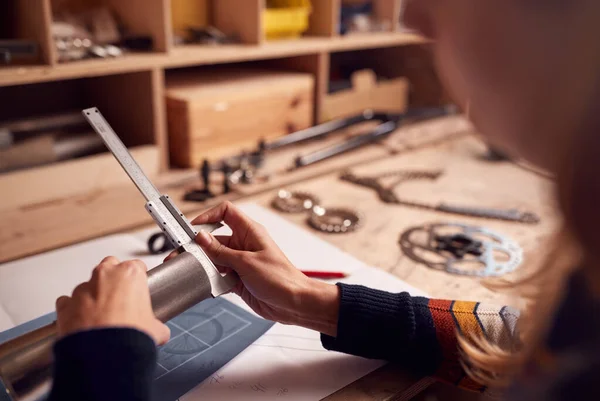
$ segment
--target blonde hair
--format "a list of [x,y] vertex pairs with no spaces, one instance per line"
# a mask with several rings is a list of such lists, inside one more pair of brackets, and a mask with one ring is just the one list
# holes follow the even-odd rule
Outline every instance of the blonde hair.
[[[575,271],[584,275],[592,296],[600,294],[600,236],[596,234],[600,223],[600,213],[597,209],[600,204],[600,177],[597,166],[600,159],[600,116],[598,112],[600,101],[600,49],[594,41],[600,31],[600,26],[595,22],[600,14],[600,4],[596,1],[587,0],[576,2],[539,2],[542,7],[561,6],[555,9],[556,13],[570,11],[564,23],[575,29],[564,30],[570,37],[568,49],[563,56],[564,65],[555,89],[553,106],[564,113],[548,113],[547,105],[532,104],[530,112],[540,114],[548,124],[543,127],[554,126],[561,134],[546,139],[565,141],[557,146],[562,155],[555,155],[556,192],[564,222],[557,235],[547,245],[548,253],[538,265],[522,268],[521,276],[511,280],[489,281],[483,284],[493,290],[507,292],[522,300],[521,315],[518,324],[520,346],[515,350],[503,349],[481,337],[459,338],[460,348],[464,355],[464,367],[473,379],[492,387],[504,386],[519,374],[527,362],[544,354],[543,345],[557,307],[564,295],[568,279]],[[549,61],[541,58],[537,61],[541,66]],[[557,32],[562,32],[564,27],[557,27]]]
[[511,293],[522,300],[521,316],[518,323],[520,346],[515,350],[507,350],[489,342],[483,337],[459,338],[459,345],[464,355],[463,366],[473,379],[492,387],[505,386],[519,373],[527,361],[543,355],[543,340],[549,329],[555,311],[562,298],[569,277],[576,271],[584,275],[592,296],[600,294],[600,272],[597,267],[600,260],[600,237],[595,233],[600,224],[600,213],[596,210],[600,200],[600,180],[596,161],[600,159],[600,117],[595,109],[600,100],[600,73],[599,81],[594,83],[596,92],[591,98],[590,109],[586,111],[579,126],[574,130],[567,154],[558,170],[556,192],[564,220],[561,230],[548,245],[549,252],[542,262],[522,271],[521,276],[511,280],[498,280],[483,282],[491,290]]
[[578,247],[572,235],[565,228],[550,242],[551,250],[542,262],[524,271],[521,276],[512,280],[500,279],[485,281],[484,285],[494,291],[500,291],[514,295],[522,300],[521,316],[518,323],[519,347],[510,350],[491,343],[485,337],[458,337],[459,346],[464,356],[463,367],[474,380],[491,387],[503,387],[509,384],[520,371],[527,361],[534,357],[549,327],[553,313],[561,299],[567,279],[580,259]]

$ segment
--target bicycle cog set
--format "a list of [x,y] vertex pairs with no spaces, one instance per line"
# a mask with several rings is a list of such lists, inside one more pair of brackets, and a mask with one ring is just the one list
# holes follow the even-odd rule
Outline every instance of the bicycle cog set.
[[315,196],[307,192],[280,190],[271,203],[275,209],[285,213],[309,213],[308,224],[316,230],[328,233],[346,233],[354,231],[361,227],[363,220],[360,213],[354,210],[343,208],[326,208],[320,205],[319,199]]
[[427,266],[433,269],[445,271],[452,274],[480,277],[496,277],[508,274],[516,270],[521,264],[523,260],[523,252],[521,247],[510,238],[486,228],[454,223],[436,223],[428,225],[413,227],[404,232],[400,237],[399,244],[404,255],[416,262]]

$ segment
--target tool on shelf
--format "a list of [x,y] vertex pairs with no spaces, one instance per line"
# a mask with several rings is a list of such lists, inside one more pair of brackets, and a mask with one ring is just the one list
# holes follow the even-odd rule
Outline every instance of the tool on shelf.
[[[161,194],[146,176],[97,108],[91,108],[83,111],[84,116],[116,158],[146,200],[146,209],[173,246],[179,250],[179,255],[147,272],[153,309],[158,319],[164,323],[205,299],[219,296],[228,292],[237,282],[238,278],[234,274],[222,275],[194,240],[197,232],[167,195]],[[50,386],[52,357],[52,346],[56,338],[56,324],[54,323],[0,345],[0,395],[5,395],[12,401],[44,400]]]
[[0,64],[10,64],[14,61],[21,61],[21,59],[29,61],[33,61],[37,57],[39,52],[38,45],[35,41],[28,40],[4,39],[0,39]]
[[[395,204],[440,212],[465,216],[508,221],[530,224],[535,224],[540,221],[539,217],[535,214],[531,212],[526,212],[515,209],[499,209],[447,204],[447,203],[432,204],[404,199],[397,196],[394,190],[399,184],[411,180],[425,179],[434,180],[440,177],[443,172],[437,171],[403,171],[389,172],[375,176],[359,176],[348,171],[341,174],[340,179],[357,185],[367,187],[375,190],[382,201],[391,204]],[[397,177],[397,179],[393,184],[386,186],[380,180],[388,177]]]

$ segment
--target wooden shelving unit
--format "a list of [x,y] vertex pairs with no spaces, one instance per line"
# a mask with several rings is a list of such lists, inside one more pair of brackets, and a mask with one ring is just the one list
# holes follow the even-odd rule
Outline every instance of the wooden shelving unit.
[[[403,61],[406,50],[422,48],[427,42],[418,36],[398,30],[402,0],[374,0],[374,14],[390,22],[389,32],[340,36],[338,32],[341,0],[312,0],[313,8],[308,31],[298,39],[271,41],[265,40],[263,14],[267,0],[205,0],[210,4],[212,23],[226,33],[237,35],[241,40],[241,44],[217,46],[199,45],[174,46],[171,16],[171,0],[9,0],[15,3],[14,10],[16,28],[14,37],[35,40],[40,48],[39,58],[35,64],[0,67],[0,99],[11,104],[18,117],[5,112],[0,118],[0,122],[54,110],[59,104],[54,99],[63,99],[65,108],[79,108],[98,106],[106,115],[129,147],[144,149],[149,146],[157,150],[159,170],[163,172],[169,169],[168,140],[164,95],[165,89],[165,75],[176,73],[180,68],[253,62],[294,71],[308,72],[315,77],[315,123],[321,119],[320,109],[327,92],[331,56],[335,53],[357,51],[379,52],[379,61],[393,63],[394,76],[405,75],[411,80],[410,64]],[[134,32],[151,36],[153,40],[153,51],[145,53],[131,53],[115,59],[96,59],[64,63],[57,63],[51,33],[53,10],[64,1],[79,7],[109,6],[126,26]],[[8,183],[34,187],[50,177],[44,173],[50,167],[39,167],[20,172],[0,174],[0,192]],[[86,191],[95,189],[92,184],[79,186]],[[79,162],[78,169],[74,174],[86,175]],[[22,206],[18,199],[13,199],[10,206]],[[69,195],[78,191],[66,188],[63,193]],[[33,200],[24,197],[24,205]],[[75,97],[64,99],[71,92]],[[52,191],[54,197],[60,194]]]

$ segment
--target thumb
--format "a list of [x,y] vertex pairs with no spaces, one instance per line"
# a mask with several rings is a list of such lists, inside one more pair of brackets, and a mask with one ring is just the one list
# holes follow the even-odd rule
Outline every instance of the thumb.
[[165,345],[169,341],[171,334],[170,328],[165,324],[164,324],[158,320],[156,320],[155,324],[152,331],[153,336],[156,344],[160,346]]
[[223,244],[211,234],[204,231],[200,231],[196,238],[196,242],[200,245],[207,255],[215,264],[231,268],[235,270],[240,264],[241,252],[230,248]]

